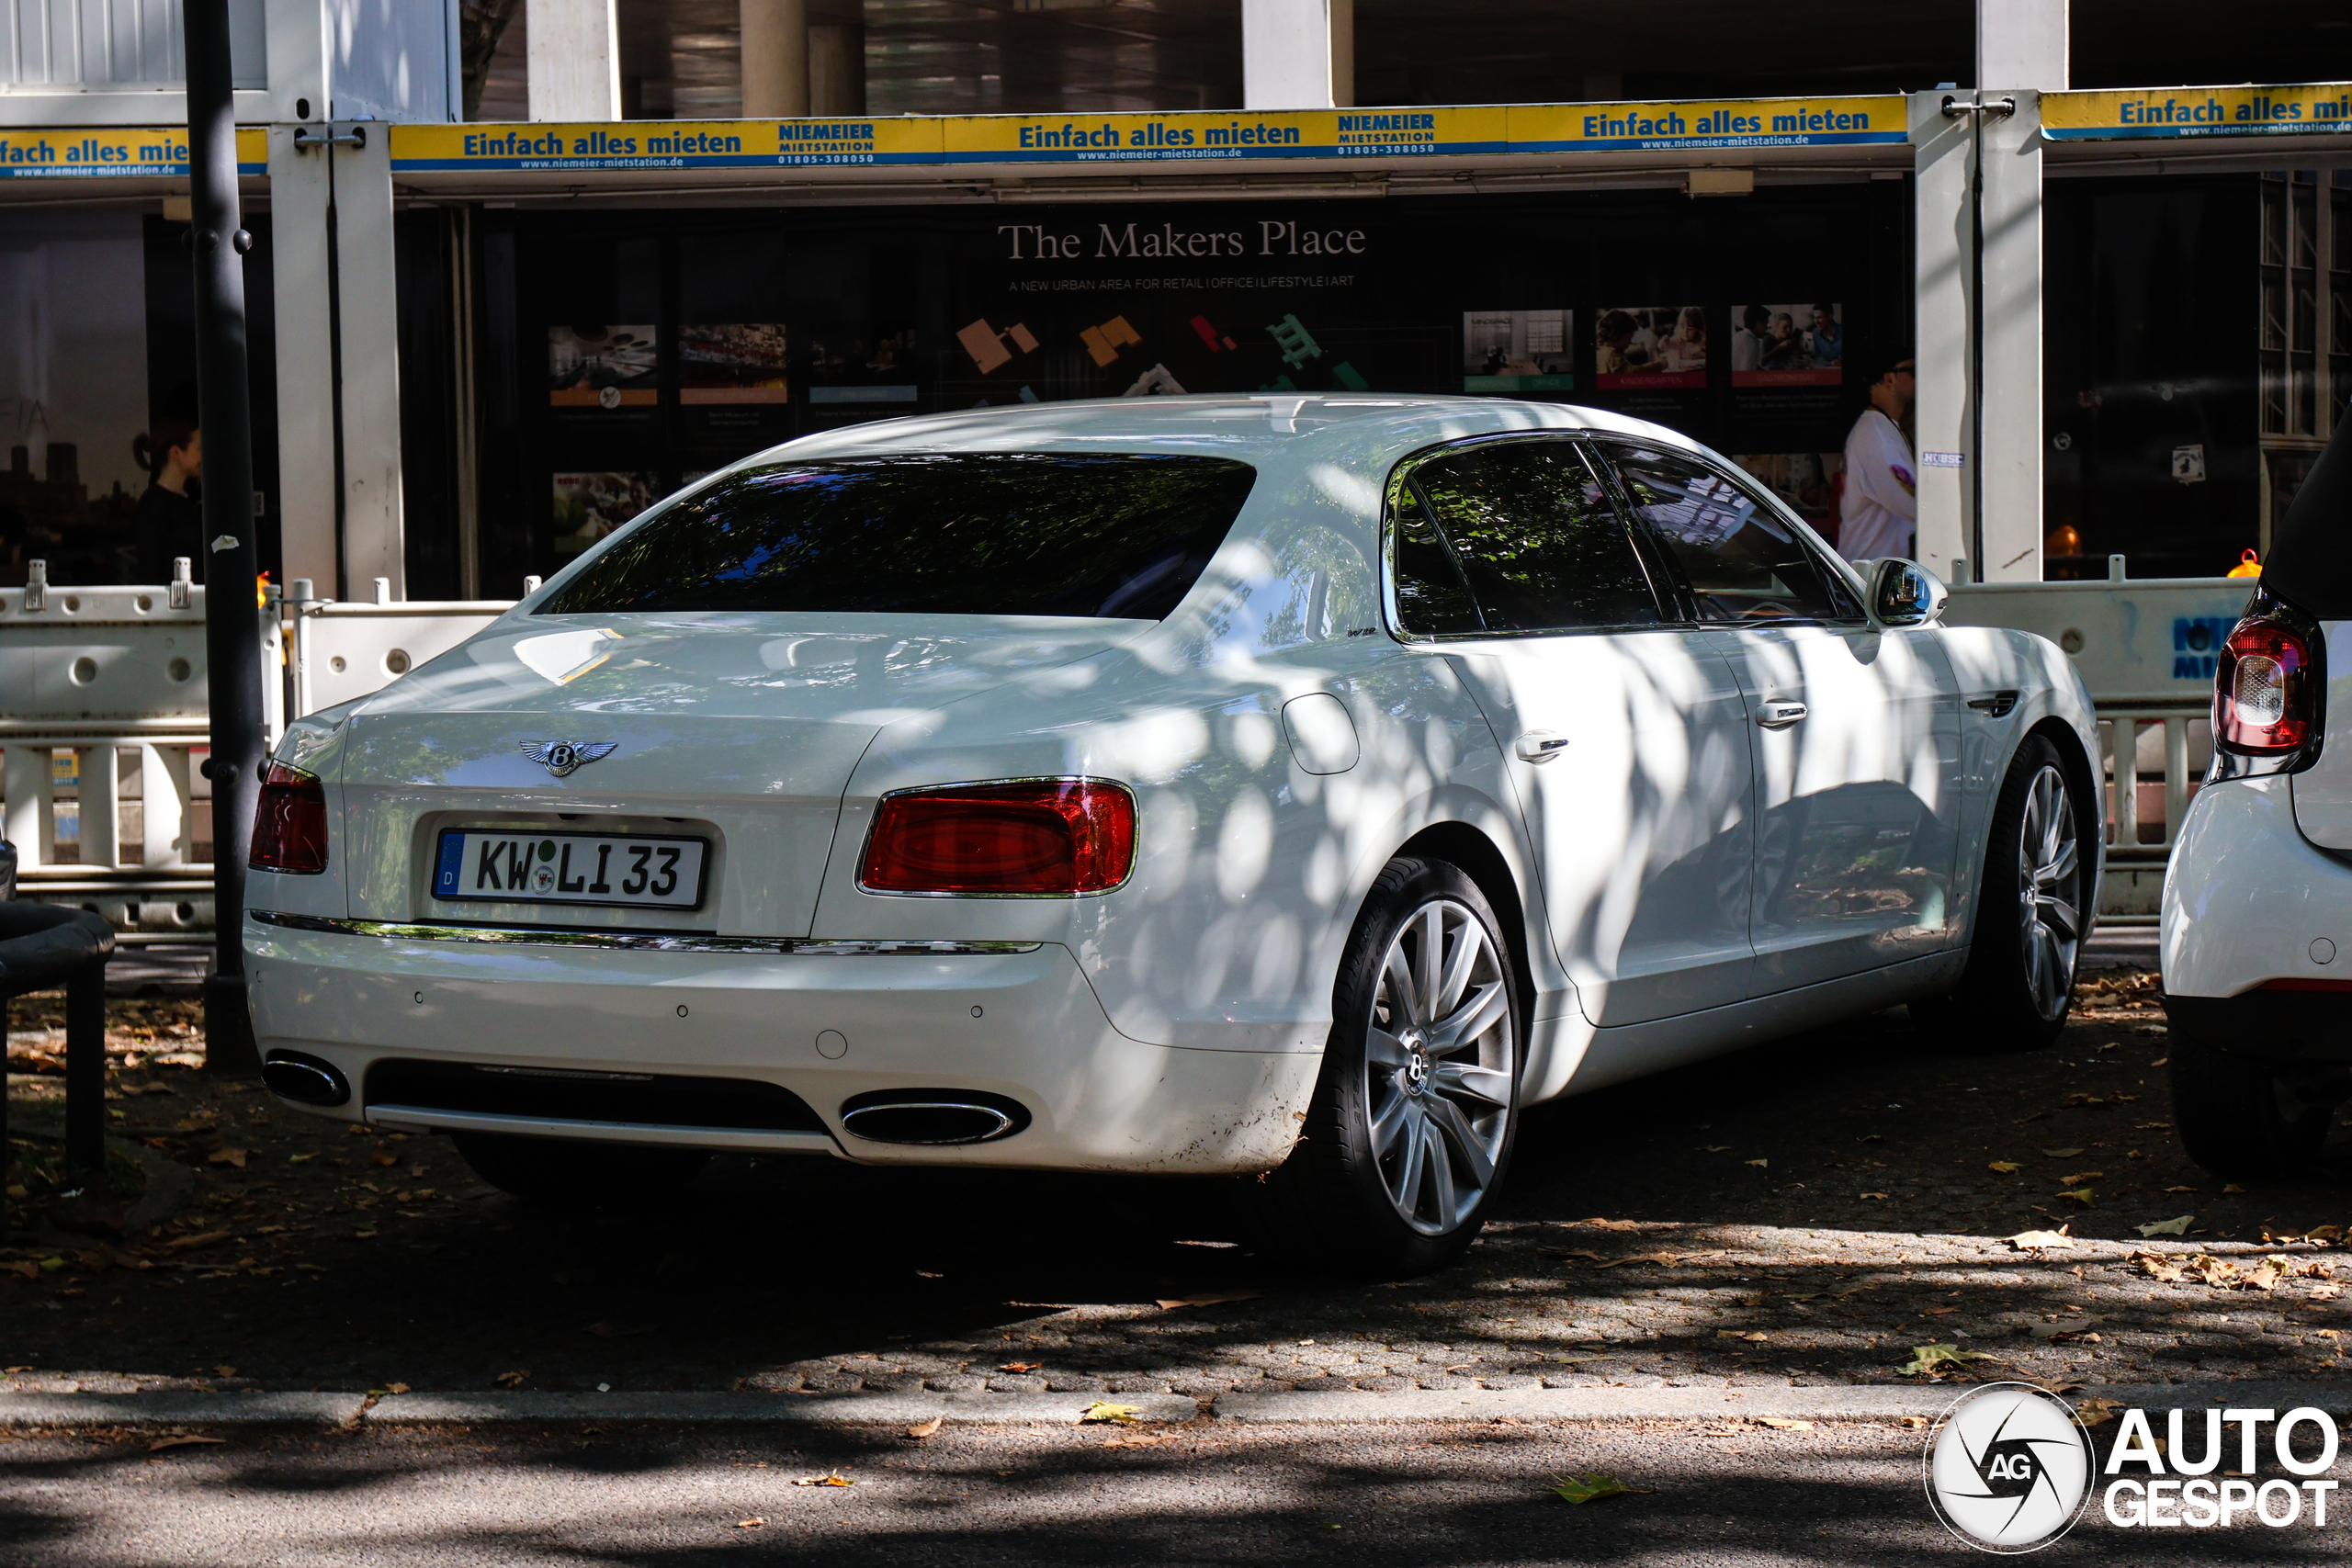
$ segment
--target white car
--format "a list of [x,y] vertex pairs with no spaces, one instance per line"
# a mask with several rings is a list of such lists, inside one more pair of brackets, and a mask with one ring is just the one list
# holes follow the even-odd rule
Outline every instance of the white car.
[[2220,1175],[2280,1177],[2307,1166],[2325,1140],[2336,1110],[2352,1093],[2352,562],[2343,519],[2352,505],[2352,422],[2346,423],[2307,478],[2279,525],[2253,597],[2217,659],[2212,766],[2185,816],[2166,874],[2162,902],[2161,956],[2176,1124],[2190,1156]]
[[2063,1021],[2100,868],[2091,705],[2064,655],[2030,635],[1936,626],[1943,589],[1908,561],[1852,570],[1740,468],[1667,431],[1599,412],[1495,400],[1367,396],[1150,399],[990,410],[870,424],[794,441],[698,482],[604,541],[476,637],[371,697],[291,725],[266,779],[244,925],[254,1021],[274,1089],[336,1117],[450,1132],[481,1175],[515,1192],[579,1197],[684,1178],[712,1149],[817,1152],[876,1162],[1273,1177],[1251,1187],[1306,1249],[1354,1269],[1426,1269],[1469,1243],[1504,1176],[1520,1108],[1905,1000],[2018,1046],[2047,1041]]

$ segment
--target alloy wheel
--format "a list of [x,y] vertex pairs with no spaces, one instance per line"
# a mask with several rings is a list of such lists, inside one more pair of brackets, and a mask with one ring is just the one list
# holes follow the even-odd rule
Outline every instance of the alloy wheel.
[[1370,1121],[1370,1141],[1385,1190],[1398,1214],[1418,1233],[1445,1235],[1466,1222],[1492,1184],[1509,1125],[1514,1057],[1509,973],[1483,922],[1464,905],[1442,897],[1420,906],[1401,924],[1383,958],[1367,1034],[1364,1102]]
[[2027,986],[2041,1018],[2053,1021],[2063,1013],[2073,982],[2080,934],[2078,843],[2071,798],[2059,768],[2045,763],[2035,774],[2026,793],[2018,849],[2018,918]]

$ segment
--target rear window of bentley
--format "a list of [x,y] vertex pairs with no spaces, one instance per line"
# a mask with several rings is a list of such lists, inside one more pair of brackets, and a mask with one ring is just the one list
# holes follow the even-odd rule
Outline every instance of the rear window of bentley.
[[786,464],[739,472],[647,519],[591,560],[541,608],[545,614],[726,611],[862,612],[1163,618],[1188,592],[1228,532],[1253,486],[1256,470],[1239,461],[1182,455],[932,454]]

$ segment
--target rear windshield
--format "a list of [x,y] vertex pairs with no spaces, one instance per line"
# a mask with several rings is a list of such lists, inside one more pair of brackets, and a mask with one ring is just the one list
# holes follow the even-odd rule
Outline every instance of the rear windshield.
[[1159,455],[939,454],[800,463],[741,472],[647,520],[596,558],[542,607],[542,614],[725,611],[874,612],[1162,619],[1182,600],[1225,537],[1255,481],[1251,466],[1226,459]]

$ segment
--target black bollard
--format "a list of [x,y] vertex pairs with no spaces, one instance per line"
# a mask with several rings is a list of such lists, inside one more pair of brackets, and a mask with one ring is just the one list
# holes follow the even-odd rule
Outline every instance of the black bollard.
[[94,1181],[104,1172],[107,1118],[105,1035],[105,958],[101,957],[79,966],[67,981],[66,1071],[67,1091],[65,1131],[67,1165]]

